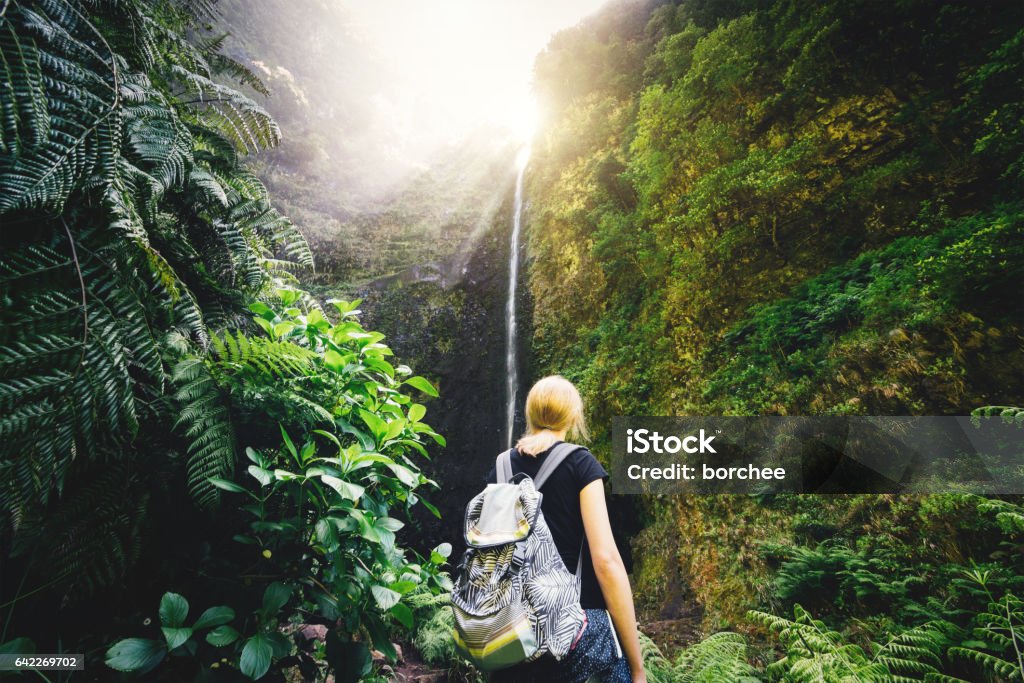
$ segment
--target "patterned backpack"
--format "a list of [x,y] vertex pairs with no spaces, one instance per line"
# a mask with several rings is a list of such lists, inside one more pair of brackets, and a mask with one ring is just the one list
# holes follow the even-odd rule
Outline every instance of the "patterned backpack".
[[558,660],[566,655],[584,624],[585,614],[580,604],[580,581],[582,562],[582,546],[575,576],[567,570],[558,552],[540,509],[542,494],[538,491],[551,474],[578,446],[563,442],[555,447],[542,464],[534,480],[524,473],[512,476],[510,450],[499,455],[496,468],[498,484],[490,484],[468,504],[465,517],[465,540],[468,547],[459,568],[452,593],[455,644],[481,670],[492,671],[535,660],[548,651]]

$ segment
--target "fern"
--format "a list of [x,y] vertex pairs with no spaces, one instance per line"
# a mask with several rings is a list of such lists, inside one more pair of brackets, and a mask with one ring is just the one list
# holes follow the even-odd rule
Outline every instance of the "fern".
[[901,633],[882,646],[868,642],[867,650],[858,645],[846,642],[838,632],[832,630],[797,605],[794,609],[794,620],[754,610],[748,613],[751,619],[777,635],[786,655],[767,667],[766,672],[773,676],[802,683],[865,682],[877,681],[888,683],[895,681],[906,682],[926,680],[926,676],[938,673],[939,656],[945,641],[939,630],[930,626],[924,626]]
[[176,425],[185,425],[185,434],[190,440],[187,476],[191,493],[200,504],[210,504],[219,500],[218,490],[209,483],[209,477],[227,477],[231,474],[238,449],[227,403],[222,396],[216,383],[205,362],[199,358],[191,357],[178,362],[173,373],[173,380],[178,387],[175,398],[182,407]]
[[[73,489],[99,461],[123,465],[129,478],[149,472],[132,458],[138,452],[174,458],[166,445],[177,421],[189,440],[187,471],[190,489],[200,502],[209,503],[216,495],[206,477],[230,473],[236,449],[231,407],[211,373],[222,357],[207,354],[214,329],[247,325],[246,305],[269,285],[272,270],[312,267],[308,246],[291,224],[273,209],[265,186],[239,164],[239,153],[276,145],[281,133],[267,113],[249,97],[215,80],[222,73],[263,93],[262,83],[243,66],[219,53],[224,41],[205,33],[212,3],[87,2],[83,0],[10,0],[0,15],[0,214],[6,242],[0,260],[0,410],[0,548],[42,543],[41,509],[58,518],[65,509],[83,514],[79,531],[89,525],[90,511],[54,494]],[[82,542],[82,552],[49,564],[66,589],[77,579],[60,567],[75,566],[85,578],[73,585],[85,592],[108,584],[131,563],[124,516],[105,517],[98,506],[93,523],[111,534]],[[296,346],[278,347],[260,343],[238,362],[238,377],[300,378],[308,362]],[[274,396],[293,397],[306,413],[319,413],[302,387],[283,384]],[[100,554],[116,561],[118,570],[91,571]],[[293,258],[287,267],[273,262]]]
[[[1006,680],[1024,680],[1024,600],[1007,591],[999,600],[989,594],[990,601],[986,610],[975,615],[972,645],[966,643],[949,649],[950,656],[970,660],[980,668]],[[973,574],[980,585],[988,593],[986,572]]]
[[105,53],[98,52],[89,44],[97,39],[105,46],[103,38],[73,5],[55,0],[42,0],[27,6],[13,0],[5,15],[0,40],[4,82],[10,94],[4,97],[3,153],[0,160],[0,214],[16,208],[44,207],[60,209],[77,183],[93,172],[108,176],[113,170],[109,163],[114,157],[109,129],[119,107],[117,66],[115,55],[104,47]]
[[985,406],[974,409],[971,413],[972,416],[999,416],[1011,419],[1019,423],[1024,424],[1024,408],[1012,406]]
[[680,674],[679,683],[756,683],[760,680],[755,669],[747,662],[747,649],[745,640],[739,633],[721,632],[712,635],[682,651],[675,662]]
[[985,512],[995,513],[996,520],[1002,530],[1007,533],[1024,532],[1024,506],[1015,504],[1008,501],[996,499],[985,499],[978,504],[978,509]]

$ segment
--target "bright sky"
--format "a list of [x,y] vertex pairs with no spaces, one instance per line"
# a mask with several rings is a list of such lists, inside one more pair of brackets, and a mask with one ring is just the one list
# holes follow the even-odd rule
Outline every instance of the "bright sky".
[[357,25],[354,32],[366,37],[368,47],[378,53],[379,59],[393,68],[399,82],[386,84],[373,96],[397,133],[442,143],[455,141],[483,124],[496,123],[505,126],[525,140],[531,131],[535,116],[530,86],[534,59],[556,31],[574,25],[604,4],[606,0],[361,0],[346,0],[345,4]]

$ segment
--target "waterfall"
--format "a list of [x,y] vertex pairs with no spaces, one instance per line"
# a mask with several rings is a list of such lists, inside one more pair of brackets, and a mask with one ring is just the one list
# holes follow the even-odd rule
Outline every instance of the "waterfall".
[[518,367],[516,351],[517,347],[516,338],[517,333],[516,316],[516,296],[519,260],[519,239],[521,224],[523,200],[523,185],[525,171],[529,157],[529,147],[524,147],[517,156],[518,171],[515,189],[513,222],[510,243],[508,299],[506,305],[506,369],[507,379],[506,394],[507,398],[506,421],[507,447],[512,447],[518,387]]

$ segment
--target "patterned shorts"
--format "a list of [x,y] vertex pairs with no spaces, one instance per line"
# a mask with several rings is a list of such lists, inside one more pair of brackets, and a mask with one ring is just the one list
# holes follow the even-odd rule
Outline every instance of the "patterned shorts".
[[566,657],[559,662],[547,655],[532,663],[521,665],[493,673],[490,678],[491,683],[584,683],[592,679],[604,683],[631,683],[632,679],[628,665],[623,655],[608,612],[602,609],[586,609],[587,620],[583,631]]

